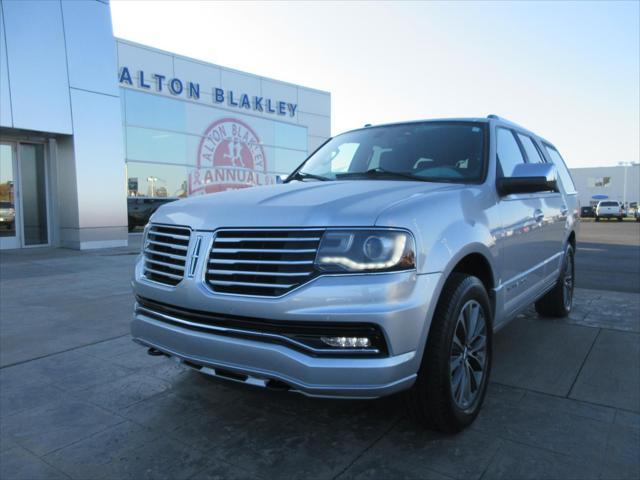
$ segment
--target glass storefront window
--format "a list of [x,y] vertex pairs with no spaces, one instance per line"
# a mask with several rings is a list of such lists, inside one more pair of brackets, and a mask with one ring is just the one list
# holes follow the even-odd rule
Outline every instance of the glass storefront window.
[[127,172],[128,196],[159,197],[164,197],[181,198],[187,196],[187,187],[188,167],[173,165],[142,163],[129,161],[126,168]]
[[307,157],[307,127],[221,109],[210,106],[123,89],[128,188],[130,196],[178,197],[257,185],[267,185],[276,182],[276,175],[286,176]]
[[145,128],[133,127],[126,127],[126,155],[127,159],[132,160],[161,163],[186,164],[195,163],[195,156],[188,157],[188,142],[196,143],[200,139],[195,137],[188,138],[188,135],[168,131],[154,130]]
[[205,135],[208,128],[215,123],[226,119],[239,121],[250,127],[263,145],[307,151],[307,128],[303,126],[220,109],[213,106],[207,106],[179,100],[123,89],[125,106],[125,122],[128,127],[143,127],[201,136]]

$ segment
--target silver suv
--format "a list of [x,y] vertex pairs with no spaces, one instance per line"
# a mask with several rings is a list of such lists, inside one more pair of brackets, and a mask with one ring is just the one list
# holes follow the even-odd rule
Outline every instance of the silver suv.
[[259,386],[300,392],[310,396],[372,398],[405,391],[409,412],[425,425],[444,431],[455,432],[470,424],[478,413],[486,391],[492,360],[492,334],[533,302],[541,315],[563,317],[571,311],[574,282],[574,256],[579,208],[573,183],[559,152],[549,142],[515,124],[493,115],[486,118],[422,121],[368,127],[344,133],[325,142],[281,184],[190,198],[159,207],[145,230],[143,250],[134,271],[135,311],[131,328],[133,339],[149,348],[149,353],[169,355],[204,373]]

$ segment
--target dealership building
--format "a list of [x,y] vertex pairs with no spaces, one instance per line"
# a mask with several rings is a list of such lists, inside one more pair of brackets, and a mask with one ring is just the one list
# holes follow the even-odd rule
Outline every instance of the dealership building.
[[629,207],[636,207],[640,201],[640,164],[630,162],[616,166],[606,167],[575,168],[570,170],[578,193],[580,204],[584,206],[595,205],[601,200],[611,200],[620,202]]
[[171,197],[177,198],[276,182],[277,175],[286,175],[330,135],[330,93],[227,68],[114,38],[108,1],[16,1],[0,0],[0,248],[17,248],[48,245],[85,249],[127,245],[128,233],[127,198]]

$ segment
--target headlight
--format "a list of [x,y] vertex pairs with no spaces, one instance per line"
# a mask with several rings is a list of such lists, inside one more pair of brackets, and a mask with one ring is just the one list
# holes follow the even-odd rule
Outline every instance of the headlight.
[[398,271],[415,268],[415,247],[413,238],[408,232],[389,230],[328,230],[323,236],[316,259],[316,266],[319,270],[329,273]]

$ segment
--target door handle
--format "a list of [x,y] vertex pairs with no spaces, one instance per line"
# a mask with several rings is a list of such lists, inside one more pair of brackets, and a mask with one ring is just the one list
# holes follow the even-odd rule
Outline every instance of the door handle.
[[536,209],[534,212],[533,217],[534,215],[534,219],[537,223],[541,223],[544,218],[544,214],[541,209]]
[[562,216],[566,216],[568,212],[568,207],[566,205],[562,205],[560,212]]

